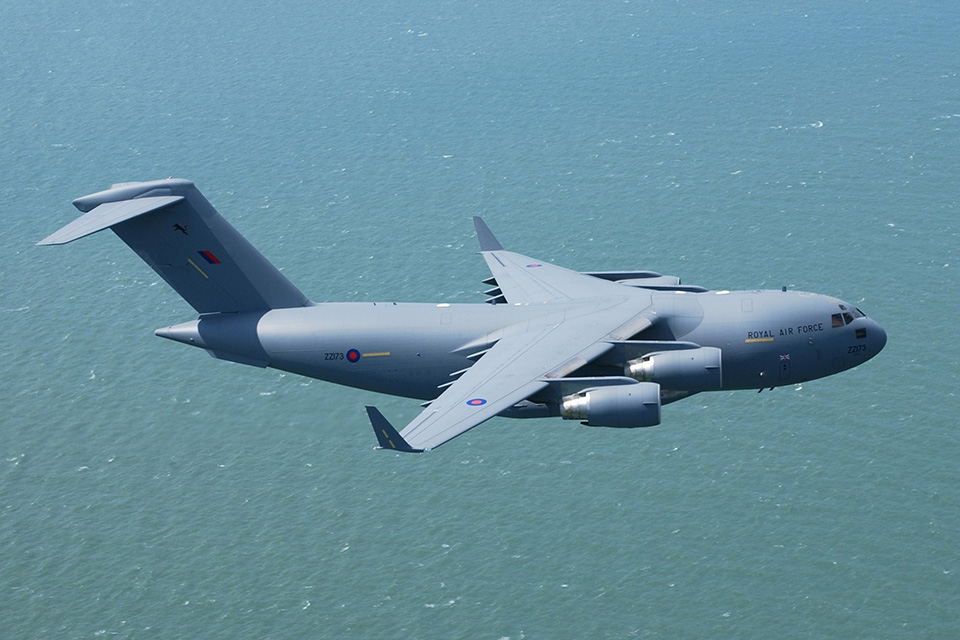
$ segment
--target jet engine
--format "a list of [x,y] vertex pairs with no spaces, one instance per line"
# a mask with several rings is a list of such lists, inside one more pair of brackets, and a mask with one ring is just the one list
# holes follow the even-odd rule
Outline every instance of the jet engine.
[[651,353],[639,359],[628,362],[625,368],[625,375],[643,382],[655,382],[665,389],[694,392],[722,389],[721,349],[713,347],[698,347],[700,348]]
[[584,425],[622,428],[630,428],[654,426],[660,423],[660,396],[659,385],[647,382],[586,389],[563,398],[561,404],[561,416],[568,420],[582,420]]

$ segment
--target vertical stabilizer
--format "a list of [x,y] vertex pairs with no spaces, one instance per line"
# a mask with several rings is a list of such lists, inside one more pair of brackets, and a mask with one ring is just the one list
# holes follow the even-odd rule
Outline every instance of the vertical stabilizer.
[[63,244],[109,227],[195,309],[201,314],[252,311],[308,306],[312,304],[300,291],[215,210],[191,181],[170,179],[160,181],[118,184],[107,190],[77,199],[73,204],[86,214],[38,244]]

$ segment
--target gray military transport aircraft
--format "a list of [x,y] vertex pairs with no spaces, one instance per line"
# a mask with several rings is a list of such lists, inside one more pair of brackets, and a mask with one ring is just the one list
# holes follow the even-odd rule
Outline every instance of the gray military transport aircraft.
[[63,244],[109,227],[198,312],[198,319],[156,330],[158,336],[202,348],[216,358],[259,367],[269,367],[376,392],[426,400],[423,411],[399,433],[375,407],[366,407],[380,447],[412,453],[432,449],[495,416],[522,418],[560,417],[590,426],[624,428],[659,425],[663,405],[703,391],[771,388],[823,377],[857,366],[879,353],[886,343],[886,332],[853,305],[828,296],[787,290],[713,291],[649,271],[576,272],[505,250],[480,218],[474,218],[481,253],[490,270],[486,304],[314,303],[306,297],[215,210],[191,181],[172,179],[120,184],[72,202],[84,214],[38,244]]

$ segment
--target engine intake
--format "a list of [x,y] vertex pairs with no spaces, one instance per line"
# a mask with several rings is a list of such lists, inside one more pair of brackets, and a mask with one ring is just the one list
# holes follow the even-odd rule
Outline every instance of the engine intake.
[[639,359],[628,362],[625,368],[625,375],[644,382],[656,382],[665,389],[694,392],[722,389],[721,349],[713,347],[700,347],[695,349],[686,349],[651,353]]
[[660,423],[660,390],[658,384],[647,382],[591,388],[563,398],[561,404],[561,416],[568,420],[582,420],[584,425],[620,428],[632,428],[654,426]]

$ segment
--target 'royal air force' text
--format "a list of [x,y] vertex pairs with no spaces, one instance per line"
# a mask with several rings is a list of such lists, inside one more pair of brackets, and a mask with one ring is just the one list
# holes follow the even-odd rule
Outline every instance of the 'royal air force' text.
[[780,328],[777,336],[777,330],[768,330],[748,331],[746,340],[769,340],[778,337],[784,337],[807,334],[823,331],[824,327],[824,323],[816,323]]

